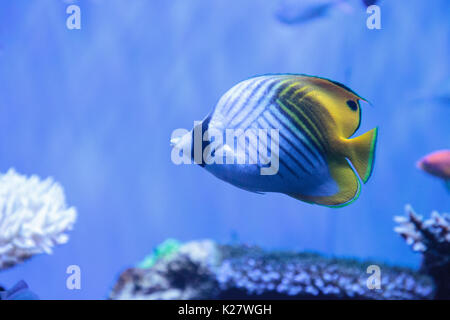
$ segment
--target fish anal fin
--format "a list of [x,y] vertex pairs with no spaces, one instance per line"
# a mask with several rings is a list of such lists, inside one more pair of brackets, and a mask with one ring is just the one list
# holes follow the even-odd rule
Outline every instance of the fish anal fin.
[[335,181],[338,187],[338,191],[334,195],[320,196],[313,196],[290,193],[288,195],[304,202],[337,208],[349,205],[355,201],[359,197],[361,186],[358,178],[348,162],[345,158],[338,159],[338,160],[330,161],[330,165],[329,165],[331,176]]
[[347,155],[358,174],[363,182],[366,183],[372,174],[375,157],[375,153],[376,145],[378,134],[378,127],[371,130],[360,136],[347,140],[350,146],[349,149],[350,149]]

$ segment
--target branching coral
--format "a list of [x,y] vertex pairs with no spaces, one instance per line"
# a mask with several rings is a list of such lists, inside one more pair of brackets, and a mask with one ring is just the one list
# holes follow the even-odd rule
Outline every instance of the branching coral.
[[423,256],[422,264],[421,268],[423,272],[428,274],[433,278],[436,287],[435,292],[435,298],[440,299],[450,299],[450,214],[446,213],[440,214],[435,211],[431,214],[431,218],[425,220],[420,216],[416,214],[411,206],[407,205],[405,209],[406,216],[395,217],[395,221],[400,225],[394,229],[400,234],[413,249],[414,251],[421,252]]
[[380,289],[370,289],[367,284],[368,278],[367,267],[374,263],[343,259],[327,258],[317,254],[284,252],[268,252],[257,247],[220,245],[210,241],[193,242],[182,245],[169,259],[160,259],[149,269],[133,268],[126,270],[120,277],[110,295],[111,299],[259,299],[263,298],[278,299],[427,299],[431,297],[432,285],[430,279],[409,269],[379,265],[382,271]]
[[[317,254],[305,253],[266,251],[256,247],[237,245],[219,245],[211,241],[193,242],[176,246],[176,250],[166,244],[161,247],[161,252],[170,252],[165,259],[151,259],[152,263],[150,268],[130,268],[122,274],[110,295],[110,299],[298,299],[450,299],[450,215],[433,212],[430,219],[425,220],[414,212],[411,206],[406,206],[406,217],[396,217],[395,221],[399,224],[395,229],[415,251],[422,253],[423,259],[421,268],[418,272],[407,268],[394,267],[370,261],[363,262],[350,259],[325,257]],[[368,266],[377,266],[380,271],[379,288],[369,286]]]
[[[226,299],[239,297],[286,299],[427,299],[431,291],[430,281],[406,268],[399,268],[369,261],[363,262],[350,259],[325,257],[318,254],[309,253],[265,252],[256,248],[243,251],[238,248],[228,247],[232,251],[228,258],[224,260],[217,272],[221,290],[220,297]],[[375,265],[381,269],[380,289],[372,288],[367,285],[370,276],[367,272],[367,267]]]
[[76,218],[76,211],[74,207],[68,208],[66,204],[63,188],[49,177],[42,181],[36,176],[28,177],[21,175],[11,169],[5,174],[0,174],[0,270],[5,269],[23,261],[32,256],[44,252],[50,254],[54,245],[68,242],[68,235],[64,232],[71,230]]

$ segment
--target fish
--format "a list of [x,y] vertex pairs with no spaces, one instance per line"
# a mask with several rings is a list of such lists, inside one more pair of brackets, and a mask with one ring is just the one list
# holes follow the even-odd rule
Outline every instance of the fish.
[[276,16],[279,21],[286,24],[298,24],[307,22],[324,16],[336,5],[337,1],[333,0],[313,0],[306,0],[306,2],[284,3],[276,12]]
[[[39,300],[39,298],[36,294],[31,291],[25,281],[21,280],[9,290],[0,290],[0,300]],[[3,289],[5,288],[0,288]]]
[[[281,22],[285,24],[302,24],[328,15],[332,10],[336,8],[343,12],[348,13],[353,12],[353,6],[345,0],[289,0],[291,1],[284,0],[275,13],[276,18]],[[376,4],[377,0],[362,0],[363,5],[367,7]]]
[[377,0],[362,0],[363,4],[367,7],[374,5],[377,5],[375,4],[379,1]]
[[443,150],[439,150],[431,153],[425,156],[419,160],[416,164],[418,168],[431,175],[439,178],[443,180],[446,187],[450,193],[450,150],[448,149]]
[[443,106],[450,106],[450,79],[446,79],[441,81],[437,88],[434,88],[432,92],[424,93],[412,98],[411,101],[414,104],[419,103],[428,105],[430,102],[433,103],[439,104]]
[[338,82],[324,78],[301,74],[270,74],[250,78],[235,85],[222,96],[210,114],[202,121],[195,124],[193,129],[180,136],[172,136],[172,156],[182,155],[183,159],[189,158],[220,179],[242,189],[256,193],[279,192],[308,203],[334,207],[349,205],[359,197],[362,183],[368,182],[373,170],[378,132],[378,126],[358,137],[352,137],[359,127],[361,120],[361,111],[360,100],[367,101],[346,86]]

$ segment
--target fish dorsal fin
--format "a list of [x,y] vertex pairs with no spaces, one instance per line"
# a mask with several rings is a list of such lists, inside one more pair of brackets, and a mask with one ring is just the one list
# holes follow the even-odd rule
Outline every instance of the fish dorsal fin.
[[367,101],[361,97],[352,90],[341,83],[322,78],[314,77],[306,77],[305,81],[309,82],[314,89],[313,99],[326,109],[336,124],[343,137],[347,138],[353,135],[360,125],[361,119],[361,113],[360,100]]
[[361,184],[356,174],[348,162],[345,158],[341,158],[337,159],[330,160],[329,168],[331,174],[330,179],[334,180],[338,186],[338,191],[332,195],[328,195],[320,196],[321,195],[311,196],[292,193],[288,195],[300,200],[310,203],[337,208],[351,204],[358,198],[361,190]]

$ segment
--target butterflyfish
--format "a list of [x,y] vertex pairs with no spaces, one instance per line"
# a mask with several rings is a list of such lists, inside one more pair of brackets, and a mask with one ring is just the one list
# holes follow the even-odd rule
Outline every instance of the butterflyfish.
[[237,84],[222,96],[210,114],[202,121],[196,124],[193,129],[180,137],[174,137],[171,141],[173,148],[172,152],[182,152],[217,177],[238,187],[250,191],[259,193],[274,192],[283,193],[305,202],[333,207],[339,207],[350,204],[359,197],[362,184],[367,182],[373,171],[378,130],[377,127],[361,135],[353,137],[361,123],[361,111],[360,100],[366,101],[348,87],[335,81],[313,76],[289,74],[274,74],[253,77]]

